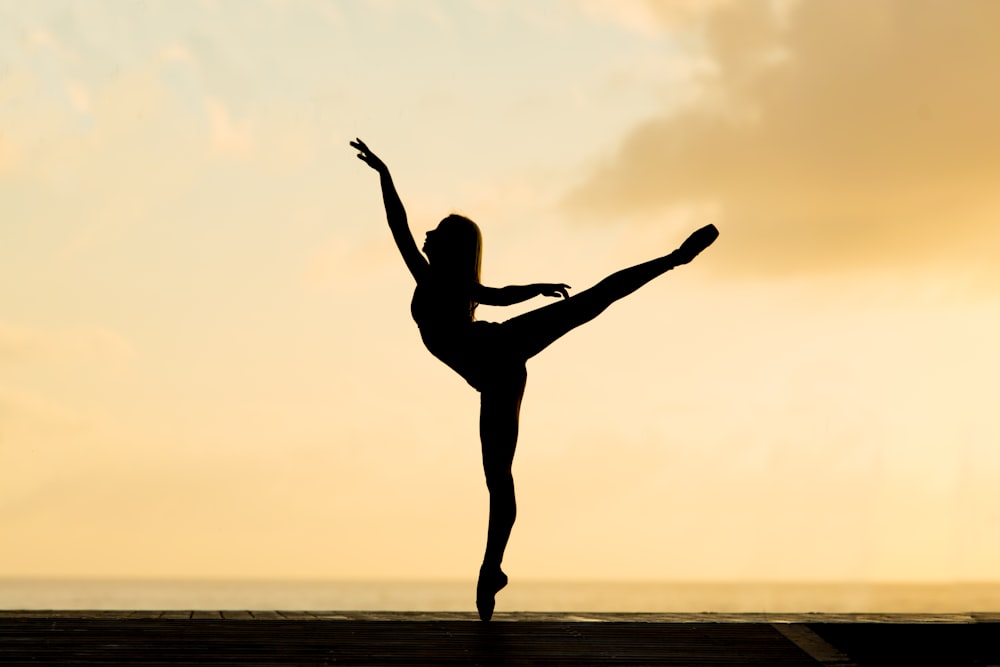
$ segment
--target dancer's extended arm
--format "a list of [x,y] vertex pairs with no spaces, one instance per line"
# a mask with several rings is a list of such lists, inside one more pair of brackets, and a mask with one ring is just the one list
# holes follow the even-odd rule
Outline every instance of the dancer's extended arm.
[[373,153],[362,140],[357,139],[349,144],[359,152],[357,157],[379,173],[386,215],[392,235],[407,267],[417,282],[421,282],[429,272],[429,266],[427,260],[419,250],[409,227],[405,209],[396,191],[388,169],[384,162]]
[[568,285],[560,284],[539,283],[528,285],[514,285],[501,288],[493,288],[480,285],[475,289],[474,299],[477,303],[488,305],[506,306],[522,302],[537,296],[543,296],[569,298]]

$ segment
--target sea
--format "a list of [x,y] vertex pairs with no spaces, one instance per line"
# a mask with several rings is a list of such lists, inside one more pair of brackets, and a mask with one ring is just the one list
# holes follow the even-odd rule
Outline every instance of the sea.
[[[923,584],[888,583],[742,582],[555,582],[514,580],[497,598],[497,611],[597,612],[842,613],[951,613],[1000,611],[1000,582],[971,582]],[[474,611],[475,581],[313,581],[0,579],[0,609],[11,610],[299,610],[322,611]]]

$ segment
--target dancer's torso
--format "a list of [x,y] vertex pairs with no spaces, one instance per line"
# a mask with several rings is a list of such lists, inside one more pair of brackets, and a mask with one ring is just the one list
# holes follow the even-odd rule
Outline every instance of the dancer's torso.
[[411,303],[411,314],[419,329],[425,345],[432,354],[463,375],[464,367],[468,364],[474,315],[474,305],[471,300],[471,288],[463,289],[430,278],[416,285]]
[[444,283],[433,278],[427,278],[416,286],[411,303],[411,313],[415,321],[422,331],[438,331],[452,333],[466,327],[474,321],[474,311],[475,305],[472,301],[472,287],[465,288]]
[[511,358],[503,333],[503,325],[491,322],[477,321],[474,316],[475,304],[471,299],[472,286],[468,290],[456,289],[450,284],[443,285],[430,280],[417,285],[411,303],[411,314],[418,326],[424,344],[432,354],[463,377],[469,384],[481,392],[488,383],[495,383],[498,376],[509,376],[523,379],[524,363]]

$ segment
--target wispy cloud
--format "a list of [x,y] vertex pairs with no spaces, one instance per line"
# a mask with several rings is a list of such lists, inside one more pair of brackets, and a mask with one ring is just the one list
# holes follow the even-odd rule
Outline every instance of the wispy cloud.
[[570,209],[606,217],[633,214],[650,215],[690,201],[718,203],[731,262],[761,272],[963,263],[988,272],[1000,243],[1000,228],[994,222],[1000,203],[995,184],[1000,173],[1000,136],[994,128],[1000,114],[1000,91],[994,65],[1000,61],[1000,44],[985,28],[1000,23],[1000,3],[978,0],[958,4],[937,0],[914,4],[898,0],[880,0],[862,5],[806,1],[792,4],[786,17],[765,3],[723,3],[698,18],[706,50],[718,69],[705,72],[706,95],[680,112],[673,108],[631,130],[614,153],[568,199]]
[[42,328],[0,323],[0,363],[39,362],[70,363],[98,363],[121,362],[131,359],[135,353],[134,347],[126,337],[110,328],[91,325],[81,325],[63,328]]
[[216,99],[206,101],[206,106],[211,124],[211,139],[213,148],[218,154],[235,157],[244,158],[248,157],[252,154],[254,146],[253,136],[249,119],[234,119],[228,107],[224,102]]
[[65,63],[76,63],[80,59],[78,54],[50,31],[41,27],[28,30],[24,35],[25,43],[31,48],[54,53]]
[[89,113],[91,109],[91,97],[89,89],[82,83],[75,81],[71,81],[66,83],[66,89],[72,108],[79,113],[84,114]]
[[18,152],[10,138],[0,134],[0,173],[12,171],[16,166],[18,158]]
[[646,36],[653,36],[678,27],[687,27],[732,4],[734,0],[581,0],[578,7],[593,20],[612,23]]
[[166,46],[161,49],[160,56],[161,61],[165,63],[179,63],[196,64],[197,62],[190,50],[184,45],[177,43],[173,43]]

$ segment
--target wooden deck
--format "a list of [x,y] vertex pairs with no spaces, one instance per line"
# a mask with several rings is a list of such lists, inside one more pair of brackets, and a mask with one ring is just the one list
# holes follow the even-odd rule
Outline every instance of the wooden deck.
[[0,664],[127,665],[651,665],[834,666],[895,666],[974,667],[1000,666],[1000,614],[894,615],[860,614],[586,614],[498,613],[492,623],[482,623],[468,613],[227,611],[0,611]]

